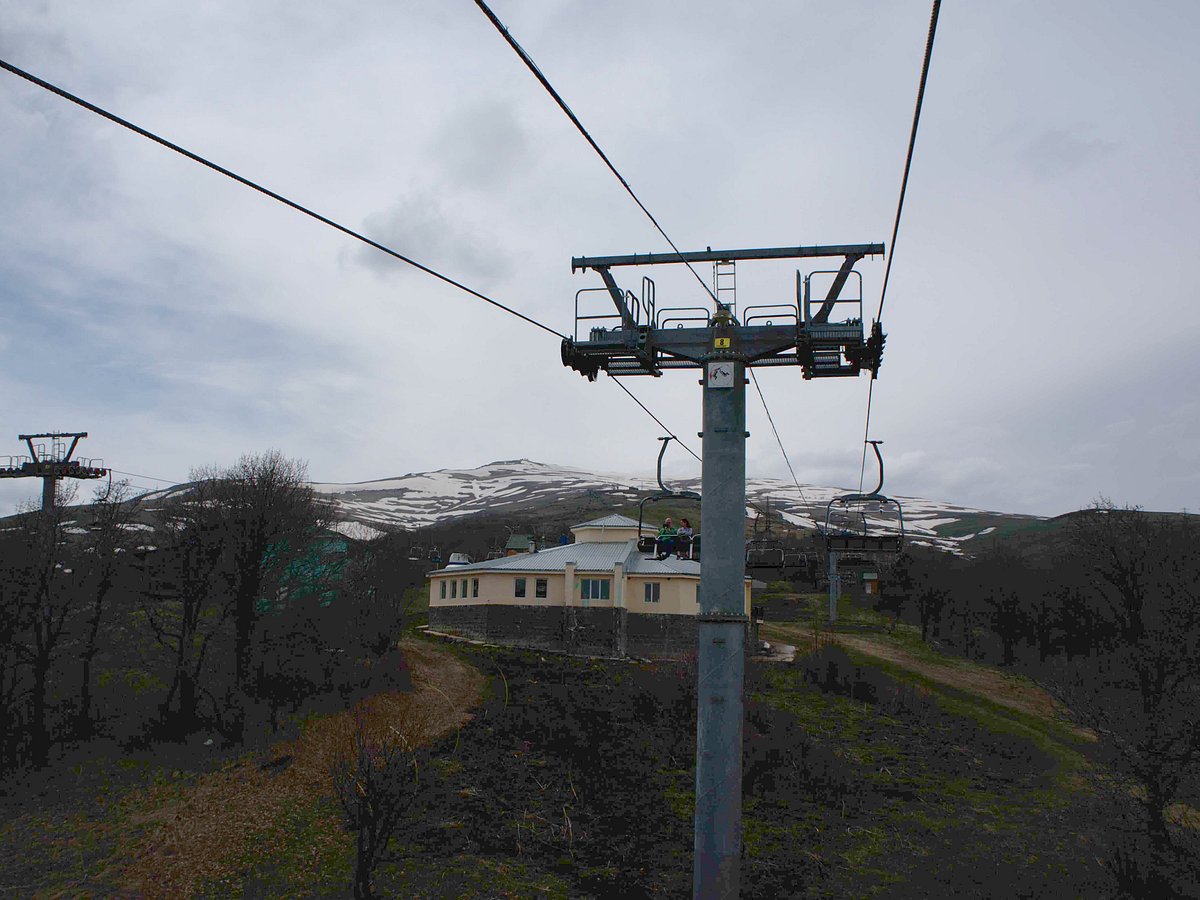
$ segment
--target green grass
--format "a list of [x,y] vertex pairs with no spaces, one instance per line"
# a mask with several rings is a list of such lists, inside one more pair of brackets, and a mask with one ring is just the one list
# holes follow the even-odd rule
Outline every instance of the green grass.
[[671,778],[671,783],[664,791],[664,797],[672,811],[684,821],[690,821],[694,820],[695,804],[695,784],[694,775],[691,770],[677,769],[665,773]]
[[[847,647],[846,652],[857,665],[879,669],[902,683],[919,686],[929,691],[941,709],[949,713],[970,719],[994,733],[1014,736],[1031,742],[1040,750],[1053,758],[1057,764],[1055,773],[1061,785],[1067,786],[1071,776],[1089,768],[1090,764],[1079,748],[1087,744],[1086,739],[1070,729],[1066,723],[1053,718],[1039,716],[998,703],[988,698],[935,681],[900,664],[870,656]],[[960,660],[964,667],[988,668],[981,664]],[[1033,685],[1026,679],[1005,673],[1007,677]],[[949,658],[934,653],[935,661],[941,663]]]
[[[890,718],[870,704],[839,695],[826,694],[802,683],[799,671],[783,666],[765,671],[765,686],[754,698],[795,714],[807,734],[832,747],[835,755],[854,766],[867,790],[913,792],[919,801],[890,797],[876,807],[868,822],[849,820],[844,835],[834,836],[808,834],[800,823],[785,827],[757,820],[751,807],[746,811],[747,847],[769,852],[771,847],[804,846],[827,861],[831,854],[851,869],[855,895],[886,894],[908,875],[895,860],[918,866],[928,844],[966,835],[981,855],[989,852],[989,842],[1004,834],[1005,852],[1019,853],[1029,835],[1040,830],[1048,810],[1065,809],[1080,799],[1079,775],[1091,767],[1080,748],[1087,742],[1060,721],[1016,710],[982,697],[937,682],[902,666],[845,648],[854,664],[883,671],[897,681],[924,689],[943,712],[969,720],[989,732],[1030,743],[1049,758],[1050,770],[1025,772],[1014,782],[996,785],[982,768],[977,775],[954,774],[925,759],[909,748],[902,719]],[[910,633],[898,629],[891,641],[920,659],[941,664],[979,666],[942,657]],[[800,622],[778,632],[798,640],[806,631]],[[971,761],[972,747],[957,748]]]
[[319,896],[340,896],[345,894],[351,882],[354,850],[353,836],[341,828],[340,816],[333,802],[327,798],[313,798],[288,804],[267,831],[244,843],[230,860],[233,873],[228,877],[205,883],[198,888],[197,895],[203,897],[225,897],[235,894],[264,897],[295,897],[298,885],[304,885],[305,894]]
[[[202,897],[224,897],[235,895],[275,898],[302,896],[340,897],[349,895],[354,865],[354,835],[342,829],[339,811],[329,799],[319,798],[290,805],[269,834],[239,850],[235,874],[229,878],[204,884],[196,894]],[[532,897],[567,898],[567,884],[556,876],[510,860],[459,854],[431,867],[428,849],[419,843],[408,843],[401,837],[392,841],[388,857],[376,871],[375,884],[379,895],[437,899],[448,896]]]
[[102,757],[79,762],[69,768],[80,788],[62,787],[62,793],[73,793],[70,799],[59,796],[46,807],[36,806],[29,812],[8,818],[0,827],[0,868],[7,876],[0,885],[0,893],[19,887],[22,895],[69,896],[88,896],[98,881],[108,885],[105,874],[115,872],[144,835],[158,824],[156,813],[186,797],[195,775],[161,766],[146,758],[120,758]]
[[806,639],[811,647],[813,632],[857,635],[869,632],[872,638],[903,650],[920,660],[941,665],[970,667],[978,664],[960,657],[940,653],[923,640],[918,627],[901,621],[893,621],[877,611],[856,605],[848,595],[843,595],[838,601],[838,621],[832,625],[827,621],[828,604],[826,595],[806,594],[800,595],[805,602],[794,619],[781,621],[765,621],[762,630],[764,636],[774,632],[786,638]]
[[873,710],[865,704],[839,695],[822,693],[800,685],[796,671],[775,666],[764,673],[767,690],[755,695],[755,699],[766,702],[795,716],[808,734],[826,738],[835,738],[845,741],[858,741],[865,723],[871,719]]
[[[909,739],[933,740],[902,713],[888,717],[877,706],[805,685],[797,668],[764,664],[762,682],[753,698],[794,714],[805,733],[844,762],[870,801],[842,809],[804,807],[792,817],[778,815],[769,797],[747,796],[743,816],[746,855],[766,865],[783,855],[807,857],[814,873],[806,897],[835,887],[840,896],[885,896],[912,891],[926,859],[946,860],[948,842],[961,839],[978,857],[1016,859],[1047,873],[1073,852],[1065,832],[1047,830],[1044,817],[1079,800],[1078,777],[1089,765],[1081,749],[1084,741],[1060,721],[1023,712],[938,682],[902,666],[845,648],[856,665],[883,671],[897,681],[925,689],[944,713],[969,720],[988,731],[1030,743],[1052,759],[1053,769],[998,783],[984,769],[961,771],[928,758]],[[97,793],[108,798],[99,815],[23,816],[0,827],[0,847],[17,839],[16,829],[39,835],[38,847],[21,846],[37,856],[31,871],[42,878],[28,893],[74,896],[87,892],[87,881],[133,846],[134,838],[155,823],[142,818],[185,794],[190,777],[143,760],[111,760],[114,788],[102,783]],[[234,850],[234,875],[223,881],[204,884],[200,896],[344,896],[349,893],[355,837],[342,827],[340,812],[330,799],[315,797],[289,804],[268,831]],[[381,895],[429,898],[448,896],[567,897],[577,874],[570,860],[536,867],[515,854],[489,858],[466,853],[438,858],[427,848],[402,837],[393,843],[394,858],[382,865],[376,881]],[[928,663],[981,669],[991,668],[935,653],[911,627],[899,625],[889,634],[880,615],[847,604],[844,622],[881,626],[871,639],[887,642]],[[668,778],[663,803],[683,822],[694,816],[693,773],[682,768],[659,771]],[[497,667],[481,666],[501,694],[502,650],[471,648],[473,661],[496,660]],[[803,619],[770,627],[798,644],[811,630]],[[460,760],[441,757],[432,763],[444,778],[462,770]],[[592,661],[554,658],[564,668],[604,667]],[[807,595],[809,612],[824,611],[824,595]],[[139,787],[129,791],[128,781],[135,776]],[[92,764],[79,764],[78,777]]]
[[420,900],[438,900],[445,897],[490,897],[525,898],[529,897],[566,898],[570,896],[568,884],[557,876],[511,860],[500,860],[465,854],[453,857],[447,865],[432,871],[419,848],[409,848],[411,854],[383,866],[379,879],[382,896],[402,896]]
[[[881,670],[901,683],[918,686],[931,692],[939,705],[945,711],[971,720],[995,733],[1016,736],[1030,741],[1040,750],[1054,758],[1058,764],[1056,772],[1060,784],[1067,785],[1074,775],[1088,768],[1089,764],[1080,749],[1088,742],[1058,718],[1037,716],[996,702],[988,698],[938,682],[899,663],[880,659],[847,646],[843,648],[858,666]],[[839,627],[854,622],[879,625],[883,629],[870,635],[872,639],[901,650],[922,662],[954,669],[998,672],[995,668],[959,657],[939,653],[920,637],[919,628],[899,622],[892,631],[885,628],[886,620],[874,611],[851,607],[854,613],[843,618],[839,611]],[[781,625],[766,625],[764,635],[775,634],[797,642],[801,654],[811,647],[812,630],[802,621]],[[1024,676],[999,671],[1006,679],[1030,688],[1036,688],[1035,684]]]

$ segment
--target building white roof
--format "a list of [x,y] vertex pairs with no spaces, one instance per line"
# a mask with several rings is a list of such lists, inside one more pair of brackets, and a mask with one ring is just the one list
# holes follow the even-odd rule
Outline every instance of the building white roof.
[[[698,561],[670,558],[659,560],[638,551],[635,539],[623,542],[586,542],[557,546],[549,549],[444,569],[430,574],[477,572],[565,572],[566,564],[573,561],[577,572],[611,572],[617,563],[622,563],[627,574],[644,574],[700,577],[700,565]],[[588,527],[600,527],[593,523],[588,523]],[[626,518],[619,515],[605,518]]]
[[596,528],[627,527],[638,528],[638,522],[628,517],[618,514],[613,514],[590,521],[572,526],[572,530],[583,528]]

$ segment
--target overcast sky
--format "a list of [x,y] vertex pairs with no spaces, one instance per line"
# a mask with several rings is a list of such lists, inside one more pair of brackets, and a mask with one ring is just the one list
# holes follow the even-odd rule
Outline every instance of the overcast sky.
[[[146,487],[271,447],[307,460],[314,481],[356,481],[520,457],[604,471],[650,472],[661,430],[604,375],[594,384],[561,365],[557,339],[5,72],[0,72],[0,453],[21,453],[18,432],[88,430],[79,453],[100,458]],[[1195,249],[1200,210],[1200,3],[950,2],[944,4],[884,317],[889,339],[872,412],[871,436],[885,441],[889,491],[1014,512],[1061,514],[1103,496],[1156,509],[1200,509],[1200,294]],[[570,274],[571,256],[667,250],[667,246],[471,0],[412,2],[0,2],[0,57],[463,281],[564,333],[572,330],[575,291],[601,284],[595,273]],[[682,249],[889,241],[928,22],[928,2],[706,2],[494,0],[493,6]],[[857,486],[868,379],[803,380],[797,368],[758,371],[761,384],[801,482]],[[697,450],[701,397],[693,371],[624,383]],[[794,301],[794,263],[743,263],[738,270],[738,306]],[[748,472],[789,477],[760,403],[750,395]],[[655,271],[659,306],[698,306],[706,295],[685,271]],[[40,493],[39,481],[0,481],[0,513]],[[860,263],[869,317],[877,306],[885,262]],[[693,475],[699,464],[676,451],[669,470]]]

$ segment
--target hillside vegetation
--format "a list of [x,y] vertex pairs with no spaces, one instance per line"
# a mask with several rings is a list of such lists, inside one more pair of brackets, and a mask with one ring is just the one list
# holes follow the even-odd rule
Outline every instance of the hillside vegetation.
[[[70,506],[23,513],[0,531],[0,894],[196,896],[686,896],[690,892],[697,676],[692,663],[580,659],[466,643],[436,644],[415,636],[426,595],[408,534],[384,534],[366,543],[343,540],[296,462],[269,453],[225,470],[200,470],[192,485],[142,519],[118,486],[98,498],[86,520]],[[780,582],[755,601],[767,609],[762,635],[797,652],[748,665],[743,753],[743,892],[745,896],[1197,896],[1200,731],[1200,545],[1190,520],[1100,506],[1030,541],[1001,541],[971,560],[916,550],[859,564],[877,571],[883,594],[866,598],[851,566],[834,629],[825,624],[825,599]],[[497,525],[476,520],[437,541],[493,541]]]
[[[881,618],[876,635],[824,633],[791,664],[756,662],[749,668],[744,777],[745,897],[926,896],[964,891],[990,895],[1117,895],[1111,872],[1099,861],[1120,802],[1090,755],[1094,742],[1068,725],[1030,684],[1017,684],[1018,707],[921,670],[940,667],[1007,679],[988,666],[953,663],[917,647],[910,633],[895,640]],[[419,792],[374,879],[379,896],[688,896],[690,885],[694,728],[694,669],[687,663],[642,664],[576,659],[481,646],[432,646],[408,641],[416,690],[401,701],[383,696],[359,705],[382,722],[421,723],[427,742]],[[108,890],[229,896],[348,895],[354,868],[354,835],[344,830],[326,766],[333,744],[344,741],[355,716],[345,713],[311,720],[298,739],[230,759],[207,774],[146,758],[79,764],[77,778],[106,798],[96,806],[83,798],[11,817],[1,833],[8,891],[19,885],[50,894]],[[770,626],[773,636],[812,641],[811,623],[802,620]],[[897,660],[837,647],[840,640],[895,651]]]

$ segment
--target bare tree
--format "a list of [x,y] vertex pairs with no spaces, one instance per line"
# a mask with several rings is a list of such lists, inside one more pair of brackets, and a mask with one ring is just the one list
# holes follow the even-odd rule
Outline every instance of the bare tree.
[[267,596],[269,586],[278,587],[278,579],[296,555],[304,553],[328,520],[328,513],[307,482],[307,465],[273,450],[258,456],[243,456],[233,468],[222,470],[203,470],[193,475],[212,483],[215,512],[232,554],[233,617],[235,632],[235,690],[244,698],[248,695],[254,627],[260,601],[274,599]]
[[950,599],[946,573],[941,570],[947,563],[939,565],[927,557],[905,552],[895,564],[894,577],[899,590],[913,607],[918,617],[923,641],[927,640],[931,629],[940,622],[945,608]]
[[136,503],[130,500],[131,490],[127,481],[106,484],[97,491],[93,502],[90,527],[84,540],[79,563],[83,604],[89,607],[82,640],[79,702],[75,718],[75,732],[78,737],[88,738],[94,731],[93,709],[93,666],[99,647],[99,637],[108,602],[122,571],[128,568],[129,552],[133,543],[130,532],[136,510]]
[[169,692],[160,707],[164,721],[176,735],[187,734],[198,725],[203,673],[214,640],[218,640],[231,611],[230,586],[232,577],[228,549],[222,538],[211,483],[202,479],[191,486],[187,492],[165,504],[160,510],[154,539],[159,545],[146,553],[142,612],[155,640],[169,653],[171,674]]
[[26,713],[23,702],[28,688],[23,641],[34,608],[28,601],[27,590],[32,581],[32,563],[26,552],[26,544],[16,529],[5,529],[0,542],[0,770],[6,770],[17,763],[22,743],[27,740]]
[[[280,680],[266,675],[257,655],[272,642],[255,633],[262,616],[282,609],[306,575],[304,561],[313,551],[330,519],[328,508],[308,485],[305,464],[272,451],[257,456],[247,455],[230,468],[209,467],[192,471],[190,489],[165,511],[164,528],[170,535],[172,576],[159,591],[147,613],[156,637],[174,651],[175,666],[168,706],[178,691],[180,724],[195,714],[198,693],[212,694],[215,721],[232,740],[243,739],[247,713],[257,694]],[[231,672],[218,671],[213,691],[198,682],[204,661],[228,624],[232,626]],[[311,634],[272,635],[294,644],[293,637],[311,643]]]
[[78,577],[72,561],[73,551],[68,545],[66,530],[74,513],[67,508],[75,492],[72,487],[60,488],[56,504],[44,510],[27,507],[17,517],[9,549],[15,553],[15,564],[8,573],[11,608],[13,665],[27,670],[29,683],[23,691],[19,685],[13,691],[18,696],[28,695],[27,731],[30,760],[36,766],[45,766],[53,737],[49,725],[51,672],[79,598]]
[[1045,581],[1040,589],[1033,591],[1027,599],[1027,620],[1030,632],[1038,654],[1038,662],[1045,664],[1055,650],[1057,637],[1061,636],[1063,617],[1063,595],[1059,585],[1050,580],[1051,573],[1043,573]]
[[961,598],[968,604],[976,597],[985,609],[991,630],[996,634],[1002,644],[1003,666],[1014,665],[1016,644],[1029,632],[1030,598],[1041,592],[1023,558],[1012,548],[1001,545],[978,558],[970,567],[973,597]]
[[1112,638],[1102,643],[1098,652],[1076,661],[1054,686],[1074,714],[1106,739],[1113,752],[1113,768],[1137,782],[1150,838],[1160,850],[1171,843],[1165,812],[1200,759],[1200,597],[1196,586],[1200,575],[1200,533],[1188,521],[1115,506],[1105,500],[1076,519],[1073,533],[1075,553],[1089,581],[1077,588],[1079,598],[1112,624]]
[[347,827],[356,834],[356,862],[352,889],[354,898],[374,897],[374,874],[386,852],[388,843],[399,831],[411,806],[419,793],[421,766],[417,751],[402,729],[391,728],[384,731],[371,727],[360,711],[351,739],[350,752],[335,762],[332,769],[334,791],[345,815]]

